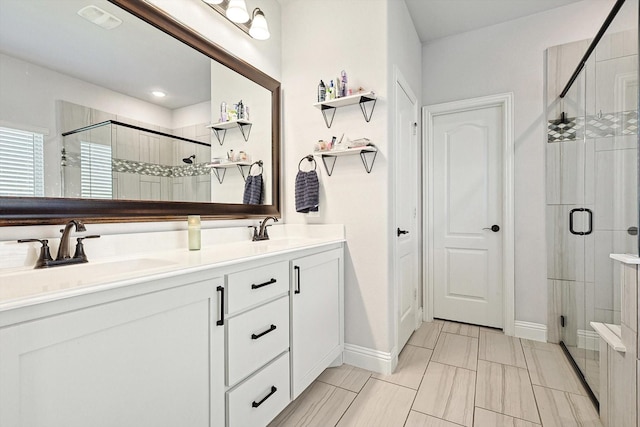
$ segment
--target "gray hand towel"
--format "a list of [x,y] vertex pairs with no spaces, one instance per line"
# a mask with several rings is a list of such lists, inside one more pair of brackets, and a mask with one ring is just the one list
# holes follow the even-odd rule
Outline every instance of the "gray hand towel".
[[248,175],[246,179],[244,190],[243,201],[244,204],[252,204],[254,205],[262,203],[263,187],[263,183],[262,174],[257,175]]
[[316,212],[318,211],[319,197],[319,182],[317,174],[314,170],[307,172],[299,171],[296,176],[295,189],[295,197],[296,211],[300,213]]

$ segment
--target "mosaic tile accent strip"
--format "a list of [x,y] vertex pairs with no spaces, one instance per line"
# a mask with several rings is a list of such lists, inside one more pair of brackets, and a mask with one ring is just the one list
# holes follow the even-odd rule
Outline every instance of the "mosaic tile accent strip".
[[575,117],[565,119],[564,123],[560,120],[548,120],[548,143],[567,141],[573,141],[584,136],[587,138],[596,138],[637,134],[638,132],[638,115],[637,111],[627,111],[619,113],[610,113],[604,114],[600,117],[595,115],[585,117]]
[[112,162],[112,168],[113,172],[132,173],[142,175],[162,177],[185,177],[192,176],[211,175],[211,168],[207,167],[202,163],[193,165],[185,165],[175,166],[155,164],[153,163],[140,162],[114,158]]

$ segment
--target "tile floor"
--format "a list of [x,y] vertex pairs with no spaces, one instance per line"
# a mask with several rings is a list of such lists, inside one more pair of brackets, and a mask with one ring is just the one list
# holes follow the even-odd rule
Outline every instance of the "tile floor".
[[397,370],[391,375],[381,375],[347,365],[328,369],[271,423],[270,427],[280,426],[453,427],[465,426],[470,427],[601,426],[598,415],[584,389],[558,345],[531,341],[510,337],[491,329],[442,321],[423,324],[412,336],[400,355]]

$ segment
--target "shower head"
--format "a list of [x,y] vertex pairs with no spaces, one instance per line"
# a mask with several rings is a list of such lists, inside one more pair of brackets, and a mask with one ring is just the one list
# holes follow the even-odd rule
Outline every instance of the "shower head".
[[193,160],[194,162],[196,155],[195,157],[195,154],[190,156],[186,158],[184,158],[182,159],[184,163],[189,164],[193,164]]

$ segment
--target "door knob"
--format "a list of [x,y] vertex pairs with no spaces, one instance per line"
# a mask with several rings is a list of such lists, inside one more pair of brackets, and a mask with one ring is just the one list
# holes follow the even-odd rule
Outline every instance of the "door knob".
[[404,235],[402,234],[407,234],[410,232],[407,230],[401,230],[398,226],[397,231],[397,236]]
[[490,227],[483,228],[483,230],[491,230],[493,232],[497,232],[501,229],[500,228],[499,226],[494,224]]

